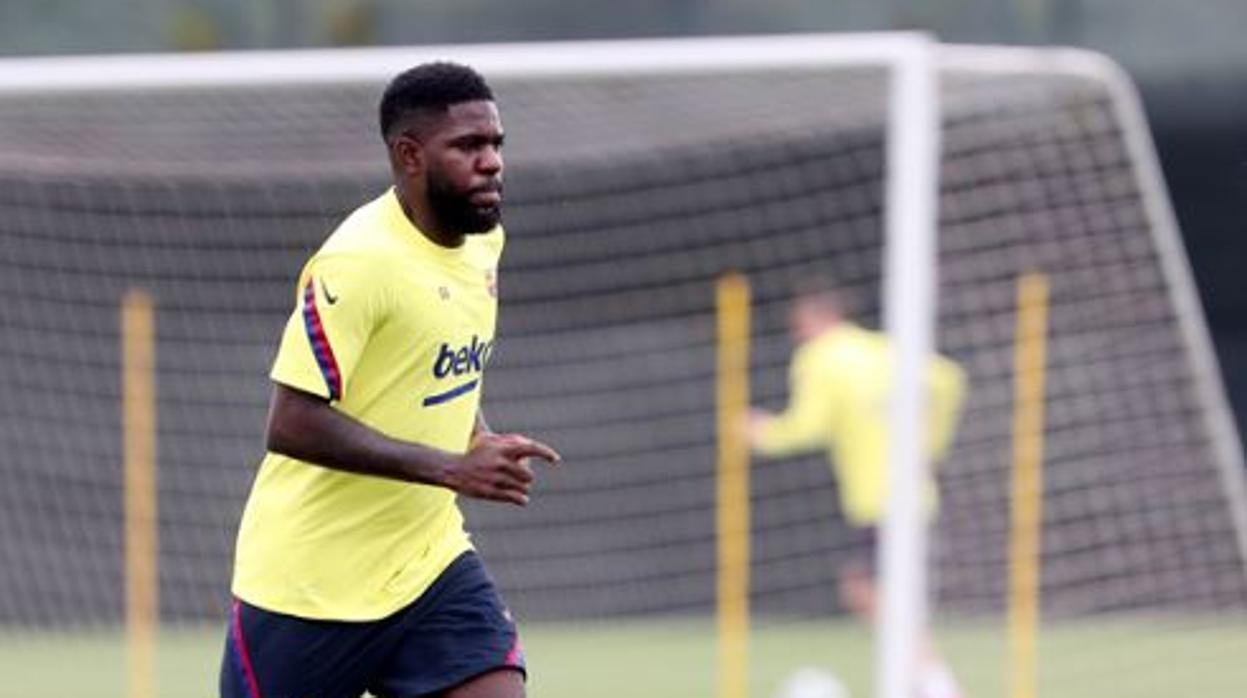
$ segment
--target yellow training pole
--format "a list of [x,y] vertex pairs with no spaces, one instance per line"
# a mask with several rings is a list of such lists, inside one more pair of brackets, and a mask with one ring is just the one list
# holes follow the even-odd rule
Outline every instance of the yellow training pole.
[[1013,421],[1013,456],[1011,502],[1010,566],[1008,618],[1010,698],[1035,698],[1037,694],[1037,647],[1043,491],[1042,470],[1045,390],[1046,342],[1048,307],[1048,282],[1045,275],[1028,272],[1019,279],[1017,324],[1015,346],[1015,401]]
[[718,623],[719,643],[718,698],[746,698],[748,691],[750,512],[748,463],[748,445],[742,430],[748,411],[748,369],[750,297],[747,279],[733,272],[722,277],[717,286],[718,359],[717,364],[718,489],[717,494],[718,568]]
[[155,427],[155,363],[153,303],[149,293],[132,289],[124,296],[121,313],[123,368],[123,408],[127,661],[127,698],[155,698],[155,646],[158,611],[155,461],[156,448]]

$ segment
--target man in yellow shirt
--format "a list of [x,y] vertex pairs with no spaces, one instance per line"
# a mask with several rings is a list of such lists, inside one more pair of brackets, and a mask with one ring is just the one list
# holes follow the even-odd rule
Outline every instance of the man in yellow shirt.
[[[874,567],[878,527],[884,516],[888,494],[886,485],[889,443],[889,405],[892,381],[891,352],[887,336],[860,327],[845,320],[837,294],[825,284],[814,282],[797,293],[789,317],[790,331],[797,346],[790,366],[788,407],[778,415],[759,410],[752,411],[747,428],[750,444],[758,454],[774,457],[819,450],[826,452],[837,480],[842,514],[854,533],[854,550],[847,552],[838,567],[840,597],[845,606],[862,620],[874,621],[876,606]],[[929,405],[927,413],[927,450],[933,463],[943,458],[950,448],[967,386],[963,370],[947,357],[933,356],[926,372]],[[947,668],[930,651],[922,698],[953,698],[960,694]],[[934,479],[923,483],[931,514],[939,502]]]
[[235,596],[220,675],[221,698],[355,698],[365,692],[390,697],[521,698],[526,670],[514,623],[471,545],[455,495],[525,505],[534,476],[528,459],[560,460],[551,448],[521,435],[491,433],[479,411],[484,372],[494,345],[497,267],[505,236],[501,227],[503,128],[491,90],[475,70],[454,64],[432,62],[401,73],[387,87],[380,103],[380,128],[389,156],[395,186],[349,214],[306,264],[297,283],[294,304],[270,375],[274,385],[264,455],[239,527],[232,590]]

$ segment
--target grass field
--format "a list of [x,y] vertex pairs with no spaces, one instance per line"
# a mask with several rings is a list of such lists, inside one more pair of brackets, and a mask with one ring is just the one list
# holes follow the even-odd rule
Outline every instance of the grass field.
[[[1247,695],[1247,618],[1210,624],[1131,620],[1045,627],[1040,644],[1040,696],[1056,698],[1241,698]],[[532,698],[708,698],[714,695],[716,645],[710,621],[631,622],[566,625],[529,623],[522,626],[531,674],[529,693]],[[4,698],[123,698],[124,649],[121,633],[96,632],[74,634],[0,635],[0,695]],[[751,636],[750,697],[773,698],[786,675],[801,666],[818,666],[834,670],[856,698],[871,696],[871,640],[864,630],[848,622],[758,623]],[[214,696],[222,636],[217,628],[165,629],[159,638],[159,698],[202,698]],[[964,684],[968,698],[1005,698],[1005,644],[999,624],[962,624],[939,631],[939,643]]]

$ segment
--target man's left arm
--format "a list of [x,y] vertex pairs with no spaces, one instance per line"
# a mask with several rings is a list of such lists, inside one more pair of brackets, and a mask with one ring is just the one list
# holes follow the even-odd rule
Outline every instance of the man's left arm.
[[930,425],[931,432],[928,437],[932,459],[937,462],[946,456],[952,445],[964,405],[967,391],[967,379],[964,369],[951,359],[942,356],[936,358],[932,369],[931,394],[933,409]]

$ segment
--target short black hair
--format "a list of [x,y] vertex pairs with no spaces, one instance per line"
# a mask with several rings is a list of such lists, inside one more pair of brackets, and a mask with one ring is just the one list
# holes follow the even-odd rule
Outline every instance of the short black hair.
[[848,289],[838,285],[829,274],[814,272],[807,272],[794,278],[791,283],[791,293],[794,301],[802,301],[813,302],[824,308],[833,309],[840,313],[846,313],[853,300]]
[[452,105],[464,102],[484,100],[493,102],[494,98],[492,91],[482,76],[470,67],[450,62],[439,61],[422,64],[409,69],[394,77],[384,91],[379,108],[380,129],[382,138],[388,142],[397,126],[402,126],[408,117],[421,111],[443,113]]

